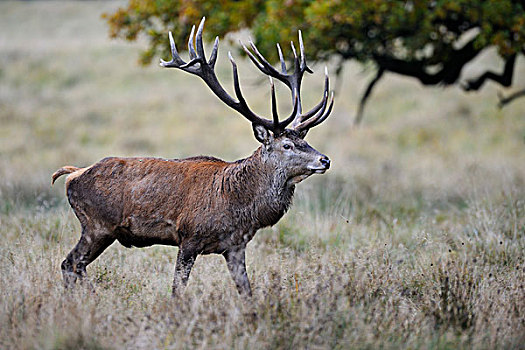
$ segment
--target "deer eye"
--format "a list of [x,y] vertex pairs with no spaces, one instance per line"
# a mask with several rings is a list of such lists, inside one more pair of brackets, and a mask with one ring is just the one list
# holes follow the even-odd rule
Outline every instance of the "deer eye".
[[288,150],[292,148],[292,145],[288,144],[284,144],[283,147],[285,150]]

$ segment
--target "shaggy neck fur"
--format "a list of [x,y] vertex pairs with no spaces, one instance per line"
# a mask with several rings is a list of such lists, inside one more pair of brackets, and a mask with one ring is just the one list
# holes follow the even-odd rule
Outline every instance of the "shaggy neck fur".
[[252,223],[256,223],[259,228],[274,225],[284,214],[288,209],[291,204],[295,186],[289,183],[288,175],[283,167],[273,161],[260,146],[250,157],[231,164],[225,172],[223,187],[229,194],[233,195],[233,199],[244,207]]

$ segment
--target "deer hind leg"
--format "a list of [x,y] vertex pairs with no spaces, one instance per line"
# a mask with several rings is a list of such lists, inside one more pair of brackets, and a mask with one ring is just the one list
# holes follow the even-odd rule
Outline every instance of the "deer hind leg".
[[238,291],[241,296],[246,297],[251,297],[252,293],[249,280],[247,274],[245,263],[245,247],[244,246],[240,247],[233,247],[223,253],[224,258],[225,257],[229,271],[236,285]]
[[65,287],[69,288],[73,287],[77,279],[83,280],[87,276],[86,267],[100,255],[107,247],[113,243],[115,239],[109,230],[101,229],[94,229],[86,227],[83,227],[81,238],[77,244],[62,263],[61,266]]

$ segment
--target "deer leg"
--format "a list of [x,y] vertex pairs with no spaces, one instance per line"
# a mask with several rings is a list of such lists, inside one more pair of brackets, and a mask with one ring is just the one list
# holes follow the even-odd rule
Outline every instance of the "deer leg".
[[172,297],[177,297],[187,284],[191,270],[194,264],[197,255],[192,250],[183,248],[181,245],[178,252],[172,288]]
[[74,285],[77,279],[83,279],[87,276],[86,267],[100,255],[108,246],[112,244],[115,238],[111,236],[105,231],[94,231],[87,229],[83,229],[81,237],[74,249],[67,255],[66,259],[62,262],[61,266],[65,287],[70,289]]
[[252,293],[249,280],[247,274],[245,263],[245,247],[244,246],[240,247],[234,247],[224,252],[223,255],[225,257],[229,271],[236,285],[238,291],[241,296],[246,296],[251,297]]

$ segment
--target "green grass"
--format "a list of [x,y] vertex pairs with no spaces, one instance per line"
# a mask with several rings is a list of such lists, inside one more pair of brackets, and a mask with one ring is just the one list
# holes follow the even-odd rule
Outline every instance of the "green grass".
[[[357,65],[347,64],[332,117],[308,135],[309,143],[332,158],[333,166],[325,175],[313,177],[298,186],[292,209],[275,227],[260,231],[248,246],[247,266],[255,294],[251,303],[240,300],[221,256],[199,257],[182,299],[170,299],[170,288],[177,248],[158,246],[142,249],[127,249],[115,243],[87,269],[96,292],[82,286],[68,293],[61,286],[60,263],[79,238],[79,225],[64,196],[63,179],[51,188],[50,175],[63,164],[86,166],[108,155],[180,157],[207,153],[230,161],[248,155],[257,147],[248,122],[221,104],[198,79],[178,71],[137,65],[138,51],[143,43],[130,44],[107,39],[107,30],[99,15],[116,7],[119,3],[61,2],[4,2],[0,4],[0,298],[0,348],[86,349],[157,348],[334,348],[338,349],[415,348],[444,349],[469,348],[520,348],[525,341],[525,140],[524,99],[501,110],[496,109],[498,88],[489,83],[480,94],[464,94],[457,88],[422,88],[417,82],[389,74],[377,87],[360,128],[352,128],[351,121],[359,95],[369,78]],[[261,77],[249,63],[238,58],[244,92],[251,106],[261,113],[269,113],[269,88],[255,83]],[[313,106],[322,91],[322,66],[314,66],[315,74],[303,80],[305,107]],[[225,39],[219,55],[219,78],[231,92],[231,74],[225,54],[229,45]],[[465,76],[477,75],[485,66],[499,63],[490,52],[470,66]],[[520,56],[514,86],[524,86],[525,64]],[[284,113],[289,106],[287,93],[281,86],[277,93]]]

